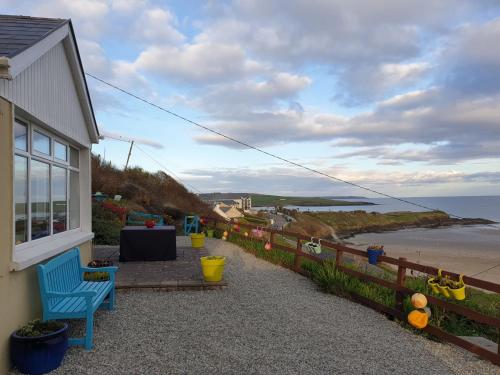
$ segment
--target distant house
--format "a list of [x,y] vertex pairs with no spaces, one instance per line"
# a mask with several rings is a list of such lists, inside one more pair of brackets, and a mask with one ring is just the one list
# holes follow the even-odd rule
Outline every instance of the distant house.
[[215,207],[216,205],[221,203],[225,204],[229,206],[234,206],[234,207],[244,211],[252,209],[252,200],[250,195],[245,196],[237,193],[209,193],[207,194],[201,194],[200,197],[201,199]]
[[219,203],[214,206],[213,211],[221,216],[225,219],[228,220],[244,217],[243,213],[239,210],[236,207],[227,205],[223,203]]
[[9,362],[8,339],[11,332],[34,318],[41,317],[38,284],[35,265],[76,246],[80,247],[83,262],[90,261],[92,233],[91,222],[91,178],[90,165],[91,145],[98,142],[98,131],[71,20],[0,15],[0,192],[0,318],[0,374],[8,373]]

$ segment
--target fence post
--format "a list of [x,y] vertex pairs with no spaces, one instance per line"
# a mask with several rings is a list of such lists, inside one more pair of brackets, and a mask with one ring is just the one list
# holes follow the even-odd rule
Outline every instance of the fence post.
[[335,268],[339,268],[340,265],[341,267],[342,257],[342,250],[338,249],[336,249],[336,255],[335,264]]
[[295,253],[294,264],[294,269],[296,272],[300,272],[300,261],[301,243],[301,239],[299,238],[297,238],[297,245]]
[[273,230],[270,234],[270,242],[271,246],[273,245],[274,241],[274,236],[275,234]]
[[[401,263],[406,261],[407,259],[403,257],[399,257],[398,260],[399,260],[398,265],[397,284],[400,286],[404,286],[405,279],[406,275],[406,268],[401,265]],[[396,291],[396,309],[403,312],[404,308],[403,307],[404,293],[400,292],[401,291]]]

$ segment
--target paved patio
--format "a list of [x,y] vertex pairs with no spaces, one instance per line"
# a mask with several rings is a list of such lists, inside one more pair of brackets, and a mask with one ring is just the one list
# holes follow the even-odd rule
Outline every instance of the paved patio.
[[217,283],[211,282],[204,282],[202,274],[199,258],[208,255],[207,249],[192,249],[189,237],[177,236],[177,259],[173,261],[133,262],[119,262],[119,246],[96,246],[94,250],[94,258],[105,259],[109,259],[113,261],[115,265],[119,267],[119,271],[116,275],[116,285],[117,289],[128,289],[147,288],[162,289],[171,291],[175,290],[198,289],[218,289],[227,286],[227,282],[223,280]]
[[[228,288],[212,291],[176,291],[166,293],[149,289],[123,290],[117,294],[117,307],[115,311],[98,311],[95,322],[95,348],[88,352],[80,348],[70,348],[62,366],[53,374],[292,374],[499,374],[497,367],[455,347],[434,342],[414,334],[372,310],[344,299],[320,292],[311,281],[297,274],[254,257],[230,243],[214,240],[207,240],[207,250],[209,254],[225,255],[227,259],[225,277],[228,281]],[[73,331],[81,330],[83,325],[71,322]]]

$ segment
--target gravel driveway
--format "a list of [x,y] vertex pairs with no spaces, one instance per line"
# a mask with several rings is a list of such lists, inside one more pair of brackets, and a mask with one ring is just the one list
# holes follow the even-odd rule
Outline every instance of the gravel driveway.
[[228,256],[225,276],[230,284],[225,290],[168,292],[154,291],[136,291],[120,292],[117,297],[117,309],[113,312],[98,312],[95,325],[95,349],[90,352],[77,348],[70,349],[61,368],[54,374],[330,374],[494,374],[498,368],[467,353],[447,345],[438,344],[412,334],[374,311],[343,299],[317,291],[312,282],[285,269],[270,264],[244,252],[233,244],[216,240],[208,240],[207,246],[210,252]]

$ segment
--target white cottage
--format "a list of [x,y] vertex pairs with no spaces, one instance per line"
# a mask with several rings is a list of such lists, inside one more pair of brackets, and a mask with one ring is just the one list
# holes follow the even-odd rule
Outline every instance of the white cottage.
[[98,142],[98,131],[71,20],[0,15],[0,244],[0,374],[7,373],[9,365],[8,354],[8,340],[11,332],[30,320],[41,316],[38,287],[34,265],[76,246],[80,247],[84,262],[90,259],[93,234],[91,228],[91,188],[90,159],[91,145]]

